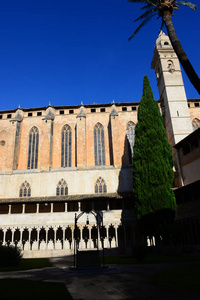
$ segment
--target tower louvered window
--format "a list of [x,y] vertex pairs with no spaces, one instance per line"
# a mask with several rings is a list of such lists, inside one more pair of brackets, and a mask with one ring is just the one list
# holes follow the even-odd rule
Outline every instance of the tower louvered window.
[[134,138],[134,135],[135,127],[134,123],[130,121],[131,122],[128,122],[126,130],[126,132],[128,143],[129,158],[129,162],[131,163],[133,154]]
[[38,128],[34,126],[30,131],[29,136],[29,142],[28,159],[28,163],[27,168],[30,169],[37,169],[38,165],[38,153],[39,137],[39,133]]
[[26,180],[23,184],[22,182],[21,188],[20,186],[19,197],[30,197],[31,195],[31,189],[30,185]]
[[59,196],[64,195],[68,195],[68,187],[66,181],[63,179],[61,179],[58,183],[56,190],[56,195]]
[[195,118],[192,123],[193,129],[194,130],[198,129],[199,127],[200,129],[200,120],[197,118]]
[[95,166],[98,166],[105,165],[105,152],[104,135],[104,130],[103,126],[99,123],[97,123],[94,128],[94,150],[95,162]]
[[107,187],[105,182],[104,179],[103,179],[100,177],[99,177],[96,182],[95,187],[95,194],[107,193]]
[[71,167],[71,138],[72,134],[71,129],[69,125],[65,125],[63,128],[61,136],[61,167]]

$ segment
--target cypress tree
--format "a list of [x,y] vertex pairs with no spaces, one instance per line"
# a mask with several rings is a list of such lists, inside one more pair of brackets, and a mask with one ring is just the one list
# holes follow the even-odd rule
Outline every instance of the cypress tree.
[[159,229],[165,224],[173,220],[175,215],[176,207],[176,203],[174,194],[172,190],[173,180],[174,176],[173,171],[173,163],[172,150],[167,138],[165,129],[163,124],[163,120],[157,103],[154,99],[150,84],[147,76],[145,74],[143,82],[143,95],[138,110],[138,122],[135,128],[135,138],[133,162],[133,189],[135,201],[135,208],[140,227],[145,235],[160,235]]

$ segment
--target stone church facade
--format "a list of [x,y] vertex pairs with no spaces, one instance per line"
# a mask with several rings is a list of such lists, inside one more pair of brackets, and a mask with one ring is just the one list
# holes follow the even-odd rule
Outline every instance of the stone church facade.
[[[96,220],[92,214],[86,213],[79,219],[77,240],[79,249],[92,249],[97,247],[101,248],[104,242],[104,248],[119,248],[122,252],[131,250],[136,238],[135,229],[135,217],[133,207],[131,158],[133,154],[134,136],[134,129],[137,119],[138,102],[126,103],[114,103],[108,104],[100,104],[72,106],[53,106],[25,109],[20,107],[7,111],[0,111],[0,243],[18,245],[23,249],[24,257],[39,257],[64,255],[73,253],[74,245],[74,217],[82,212],[99,211],[103,212],[103,226],[98,230]],[[156,73],[160,97],[159,106],[164,118],[168,139],[173,147],[176,172],[180,171],[176,150],[173,146],[193,131],[200,126],[200,99],[193,99],[187,100],[185,93],[179,62],[166,35],[162,34],[157,39],[152,66]],[[179,176],[177,182],[179,186],[183,185]]]

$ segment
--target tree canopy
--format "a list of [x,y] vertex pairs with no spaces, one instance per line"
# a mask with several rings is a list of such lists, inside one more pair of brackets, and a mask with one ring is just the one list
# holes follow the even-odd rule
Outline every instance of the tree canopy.
[[168,141],[162,119],[157,102],[154,100],[148,77],[145,75],[143,83],[143,95],[138,110],[138,122],[135,128],[135,139],[133,161],[133,189],[135,200],[135,206],[137,218],[140,221],[144,221],[148,230],[151,226],[151,231],[155,231],[155,226],[159,226],[159,224],[173,218],[176,210],[176,203],[174,194],[172,188],[174,176],[173,171],[173,159],[171,146]]

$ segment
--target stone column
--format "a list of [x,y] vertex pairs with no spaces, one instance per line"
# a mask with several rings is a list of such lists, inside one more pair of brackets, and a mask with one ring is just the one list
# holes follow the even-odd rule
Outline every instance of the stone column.
[[68,203],[66,201],[65,206],[65,212],[67,212],[68,208]]
[[24,228],[20,228],[20,239],[19,244],[22,245],[22,235]]
[[89,247],[91,250],[92,246],[91,233],[91,226],[88,226],[89,234]]
[[72,226],[68,228],[72,229],[71,230],[72,234],[72,239],[71,248],[74,249],[74,227]]
[[26,213],[25,212],[25,204],[22,204],[22,214]]
[[80,227],[80,249],[84,248],[83,247],[83,237],[82,233],[83,229],[84,228]]
[[39,238],[40,228],[37,228],[37,237],[38,249],[39,251],[39,241],[40,243]]
[[39,213],[39,204],[37,202],[36,207],[36,213]]
[[53,203],[50,203],[51,207],[51,208],[50,212],[53,213]]
[[105,228],[106,228],[106,232],[107,244],[107,248],[110,248],[109,237],[109,225],[106,225]]
[[9,205],[8,215],[9,214],[11,214],[11,205]]
[[5,241],[7,229],[5,227],[3,230],[3,245],[5,245],[6,241]]
[[118,234],[117,230],[118,226],[117,225],[113,228],[115,228],[115,245],[117,249],[118,246]]
[[15,228],[12,228],[12,231],[11,244],[15,243],[14,242],[14,236]]

